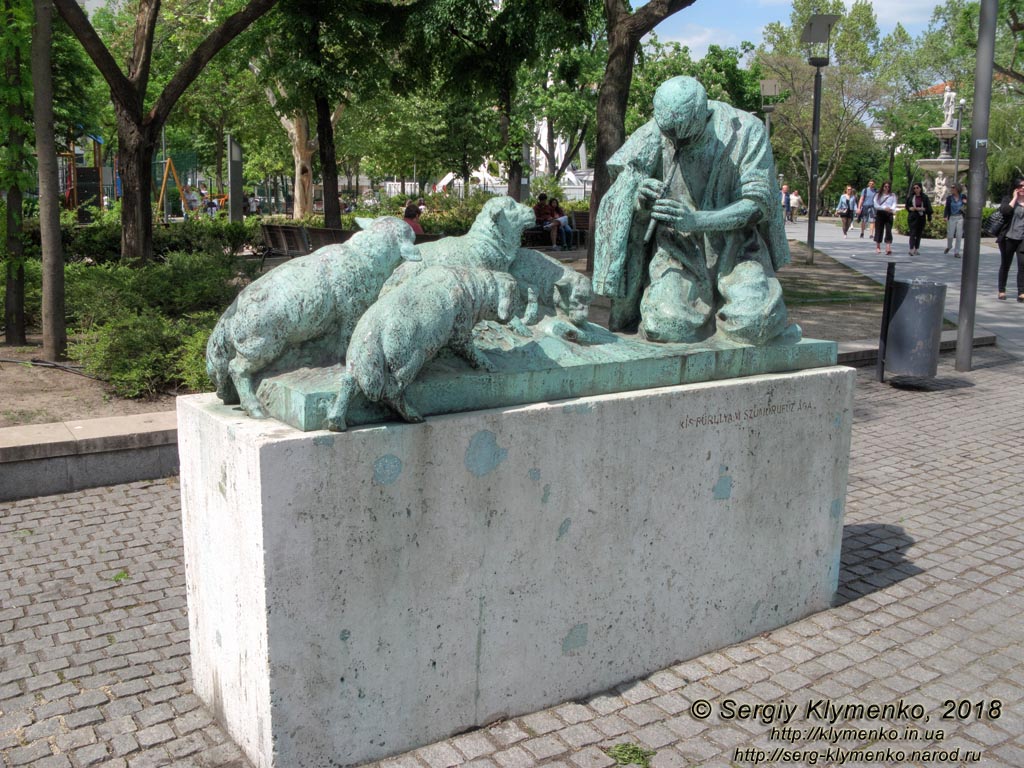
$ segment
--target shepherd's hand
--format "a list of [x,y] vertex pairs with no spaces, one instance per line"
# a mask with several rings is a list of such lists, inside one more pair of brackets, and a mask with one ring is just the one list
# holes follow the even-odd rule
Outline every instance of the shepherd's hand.
[[678,231],[683,232],[701,231],[702,218],[700,212],[693,209],[683,202],[666,198],[657,200],[652,208],[652,218],[670,225]]
[[647,178],[641,184],[639,188],[639,195],[640,199],[650,202],[660,199],[665,193],[665,183],[660,180],[653,178]]

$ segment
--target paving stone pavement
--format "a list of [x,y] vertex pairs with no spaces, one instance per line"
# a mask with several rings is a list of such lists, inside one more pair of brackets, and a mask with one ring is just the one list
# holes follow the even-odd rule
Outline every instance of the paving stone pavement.
[[[847,750],[860,750],[846,764],[1024,766],[1024,526],[1021,487],[1024,446],[1020,425],[1024,363],[995,349],[976,350],[974,372],[954,372],[952,357],[942,358],[938,379],[895,386],[875,383],[872,368],[859,371],[838,605],[783,628],[683,663],[598,695],[483,728],[380,763],[381,768],[525,768],[536,765],[602,768],[616,763],[603,749],[630,742],[652,752],[651,767],[838,764]],[[241,768],[250,765],[192,692],[177,483],[173,478],[0,504],[0,757],[4,766],[210,766]],[[877,714],[845,707],[895,702],[904,706]],[[834,712],[827,703],[844,708],[834,717],[837,728],[869,730],[866,734],[829,732]],[[777,705],[750,716],[737,703]],[[796,707],[786,721],[781,705]]]

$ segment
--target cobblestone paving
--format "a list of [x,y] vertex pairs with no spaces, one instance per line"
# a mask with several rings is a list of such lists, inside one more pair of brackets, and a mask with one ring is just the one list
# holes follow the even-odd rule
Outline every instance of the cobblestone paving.
[[[893,750],[870,761],[882,765],[955,765],[1024,766],[1024,593],[1024,530],[1021,495],[1024,456],[1021,421],[1024,364],[995,350],[975,351],[976,371],[957,374],[946,357],[938,379],[919,387],[879,385],[867,368],[859,375],[839,600],[834,608],[759,637],[669,668],[611,691],[488,727],[380,763],[382,768],[443,768],[464,764],[486,768],[524,768],[535,765],[598,768],[615,764],[603,749],[630,742],[651,751],[652,767],[787,765],[778,749],[802,750],[804,754],[788,763],[839,765],[842,750]],[[177,484],[173,479],[0,504],[0,754],[3,766],[249,766],[191,691]],[[904,703],[904,707],[871,720],[842,711],[835,725],[875,731],[861,737],[830,742],[825,705]],[[792,720],[768,722],[767,710],[743,720],[730,702],[796,705]],[[934,752],[911,757],[911,750],[960,750],[956,758]],[[699,720],[705,701],[711,715]]]

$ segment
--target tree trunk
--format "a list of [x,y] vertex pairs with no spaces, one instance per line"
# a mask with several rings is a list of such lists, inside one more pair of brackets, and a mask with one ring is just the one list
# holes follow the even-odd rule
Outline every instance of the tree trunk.
[[225,187],[224,178],[224,167],[226,140],[226,133],[223,120],[218,127],[217,132],[217,138],[215,142],[216,187],[219,195],[223,195]]
[[[610,185],[610,177],[607,166],[608,160],[625,141],[625,117],[637,43],[621,26],[617,27],[609,20],[608,60],[599,92],[596,116],[596,129],[597,135],[593,169],[593,184],[590,202],[591,221],[596,221],[597,213],[600,202]],[[588,237],[587,269],[593,271],[594,238]]]
[[51,0],[35,0],[35,28],[32,40],[32,74],[34,97],[34,116],[39,184],[39,210],[42,252],[42,319],[43,345],[42,358],[51,361],[65,360],[67,353],[67,336],[65,310],[64,262],[59,216],[59,188],[54,131],[51,48],[53,11]]
[[331,106],[325,96],[317,95],[315,101],[317,116],[317,133],[322,175],[325,227],[341,229],[341,216],[338,186],[338,172]]
[[521,201],[523,170],[522,147],[518,145],[514,147],[510,146],[512,129],[511,118],[513,108],[514,92],[514,86],[508,79],[514,75],[510,73],[501,87],[499,95],[499,131],[501,143],[505,153],[507,165],[507,194],[517,201]]
[[556,137],[552,121],[550,118],[545,121],[546,134],[545,139],[547,147],[546,158],[548,167],[547,170],[548,174],[557,178],[558,174],[557,147]]
[[317,148],[315,140],[311,138],[308,118],[304,113],[298,112],[289,118],[281,117],[280,119],[288,134],[292,152],[294,164],[293,219],[300,219],[311,214],[312,210],[312,157]]
[[7,190],[6,223],[6,246],[7,252],[6,265],[5,318],[5,344],[12,346],[23,346],[27,344],[25,309],[25,275],[23,257],[22,228],[22,192],[16,185]]
[[[22,99],[24,93],[21,74],[22,62],[21,47],[14,47],[13,54],[5,63],[3,84],[13,97],[8,101],[9,117],[8,130],[5,138],[11,151],[6,154],[13,167],[5,168],[4,173],[10,180],[6,196],[6,239],[5,344],[23,346],[27,343],[25,309],[25,278],[22,233],[22,213],[23,195],[18,179],[23,175],[26,159],[17,149],[25,144],[26,107]],[[13,11],[9,2],[4,2],[4,21],[10,24]]]
[[120,157],[120,170],[122,182],[122,223],[121,258],[123,262],[148,263],[152,257],[152,162],[155,149],[155,141],[137,128],[133,121],[119,109],[115,103]]

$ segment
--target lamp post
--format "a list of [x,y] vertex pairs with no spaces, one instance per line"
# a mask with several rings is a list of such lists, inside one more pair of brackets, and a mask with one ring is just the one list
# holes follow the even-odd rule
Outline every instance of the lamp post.
[[995,39],[998,4],[997,0],[981,0],[980,9],[975,77],[974,102],[972,108],[972,129],[969,146],[969,194],[964,224],[963,259],[957,333],[956,362],[956,371],[972,371],[972,355],[980,247],[982,205],[987,182],[987,156]]
[[959,187],[958,173],[960,153],[960,139],[962,127],[962,117],[966,102],[966,99],[960,99],[958,106],[957,128],[955,158],[953,183]]
[[778,81],[773,79],[760,80],[760,92],[762,99],[762,110],[765,116],[765,127],[770,139],[770,115],[774,110],[774,105],[769,103],[765,103],[765,99],[779,96],[780,87]]
[[809,196],[808,226],[807,243],[809,252],[808,263],[814,264],[814,245],[817,210],[819,154],[820,114],[822,83],[821,68],[829,65],[828,47],[831,31],[841,16],[832,14],[815,14],[810,17],[801,36],[801,42],[809,44],[825,44],[826,56],[809,56],[808,63],[815,68],[811,156],[811,174]]

